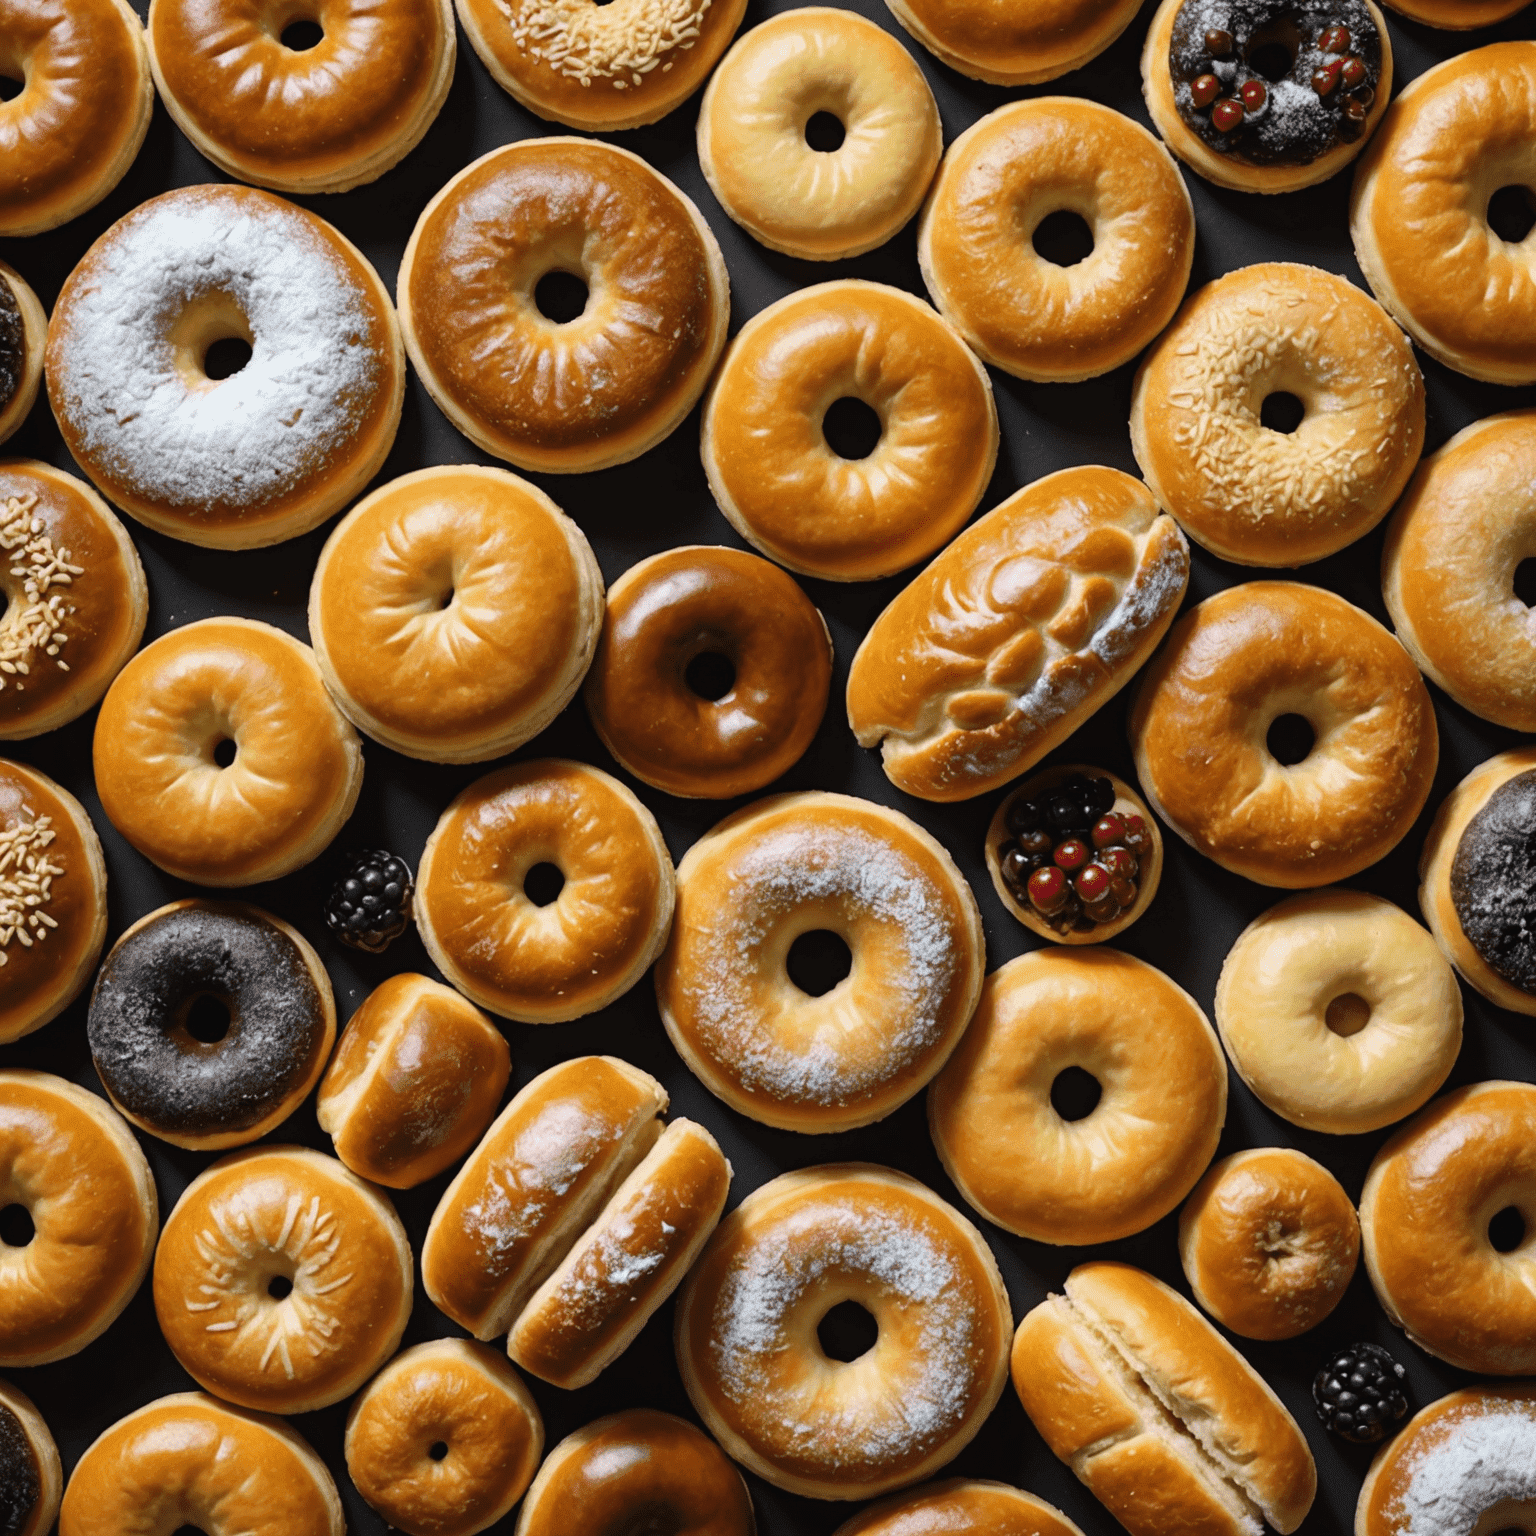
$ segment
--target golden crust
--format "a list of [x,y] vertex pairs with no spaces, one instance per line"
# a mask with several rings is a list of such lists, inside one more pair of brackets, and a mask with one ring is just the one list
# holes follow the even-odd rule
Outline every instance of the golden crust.
[[20,1426],[38,1477],[37,1496],[24,1522],[16,1532],[16,1536],[46,1536],[54,1527],[63,1487],[61,1462],[55,1441],[47,1425],[31,1400],[12,1384],[0,1380],[0,1409],[6,1409]]
[[1027,6],[1011,5],[1004,0],[886,0],[890,10],[903,27],[939,59],[968,77],[1002,85],[1037,84],[1081,67],[1111,45],[1130,24],[1140,7],[1136,0],[1039,0]]
[[1530,0],[1386,0],[1388,7],[1398,14],[1432,27],[1450,30],[1473,30],[1493,25],[1518,13],[1530,4]]
[[7,263],[0,261],[0,278],[11,291],[21,318],[23,330],[23,355],[21,376],[11,397],[0,411],[0,444],[9,439],[25,422],[36,400],[42,380],[48,317],[32,288],[19,273]]
[[1029,1492],[995,1481],[957,1478],[929,1484],[908,1493],[898,1494],[863,1511],[838,1528],[833,1536],[1083,1536],[1078,1527],[1063,1513]]

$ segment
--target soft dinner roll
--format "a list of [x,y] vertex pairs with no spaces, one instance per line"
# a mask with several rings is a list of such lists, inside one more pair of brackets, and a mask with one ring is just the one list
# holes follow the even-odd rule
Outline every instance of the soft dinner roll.
[[32,288],[11,265],[0,261],[0,444],[9,439],[29,416],[41,385],[48,318]]
[[1135,0],[1037,0],[1023,7],[1004,0],[886,0],[893,15],[922,44],[945,63],[968,77],[1002,85],[1036,84],[1080,68],[1108,47],[1132,21],[1139,7]]
[[62,1473],[59,1455],[53,1436],[32,1401],[16,1387],[0,1380],[0,1516],[13,1536],[47,1536],[54,1526],[62,1490]]
[[1060,1511],[1034,1495],[999,1482],[953,1478],[891,1497],[861,1512],[838,1529],[834,1536],[1083,1536],[1078,1527]]

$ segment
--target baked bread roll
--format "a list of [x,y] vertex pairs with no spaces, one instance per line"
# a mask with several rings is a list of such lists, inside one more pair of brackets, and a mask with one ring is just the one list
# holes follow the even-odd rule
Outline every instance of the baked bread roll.
[[965,76],[999,85],[1033,84],[1056,78],[1086,64],[1111,45],[1137,14],[1136,0],[1036,0],[1026,5],[1011,4],[1006,0],[886,0],[893,15],[928,51]]
[[839,1527],[833,1536],[1083,1536],[1078,1526],[1057,1509],[1031,1493],[998,1482],[956,1478],[930,1484],[876,1503]]
[[7,1382],[0,1381],[0,1517],[8,1536],[46,1536],[53,1527],[62,1491],[62,1470],[56,1443],[40,1413],[26,1395]]

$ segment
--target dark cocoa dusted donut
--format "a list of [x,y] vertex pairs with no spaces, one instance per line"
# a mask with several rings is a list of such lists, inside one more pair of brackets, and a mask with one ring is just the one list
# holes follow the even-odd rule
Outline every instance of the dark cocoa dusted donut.
[[4,412],[21,388],[27,361],[26,328],[16,294],[9,283],[0,275],[0,412]]
[[253,905],[186,900],[161,908],[131,926],[115,944],[99,971],[89,1010],[88,1035],[97,1071],[112,1102],[134,1125],[176,1145],[205,1151],[252,1142],[287,1118],[316,1083],[335,1040],[335,1010],[331,986],[319,958],[297,930]]
[[62,1481],[60,1459],[52,1435],[32,1401],[16,1388],[0,1380],[0,1536],[45,1536],[54,1524],[59,1505]]
[[1463,933],[1485,963],[1499,976],[1524,992],[1536,994],[1536,770],[1527,770],[1500,784],[1468,822],[1458,842],[1450,870],[1450,892]]

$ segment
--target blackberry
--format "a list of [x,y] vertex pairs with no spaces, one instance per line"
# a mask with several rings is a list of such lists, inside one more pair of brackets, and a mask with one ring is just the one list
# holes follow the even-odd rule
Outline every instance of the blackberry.
[[1367,1444],[1381,1441],[1392,1427],[1407,1414],[1408,1404],[1403,1385],[1406,1378],[1406,1368],[1381,1346],[1366,1342],[1353,1345],[1333,1355],[1314,1378],[1313,1395],[1320,1418],[1328,1430],[1353,1443]]
[[369,850],[355,854],[338,883],[333,888],[325,905],[325,918],[328,929],[341,943],[379,954],[409,926],[413,884],[410,868],[403,859],[385,850]]

